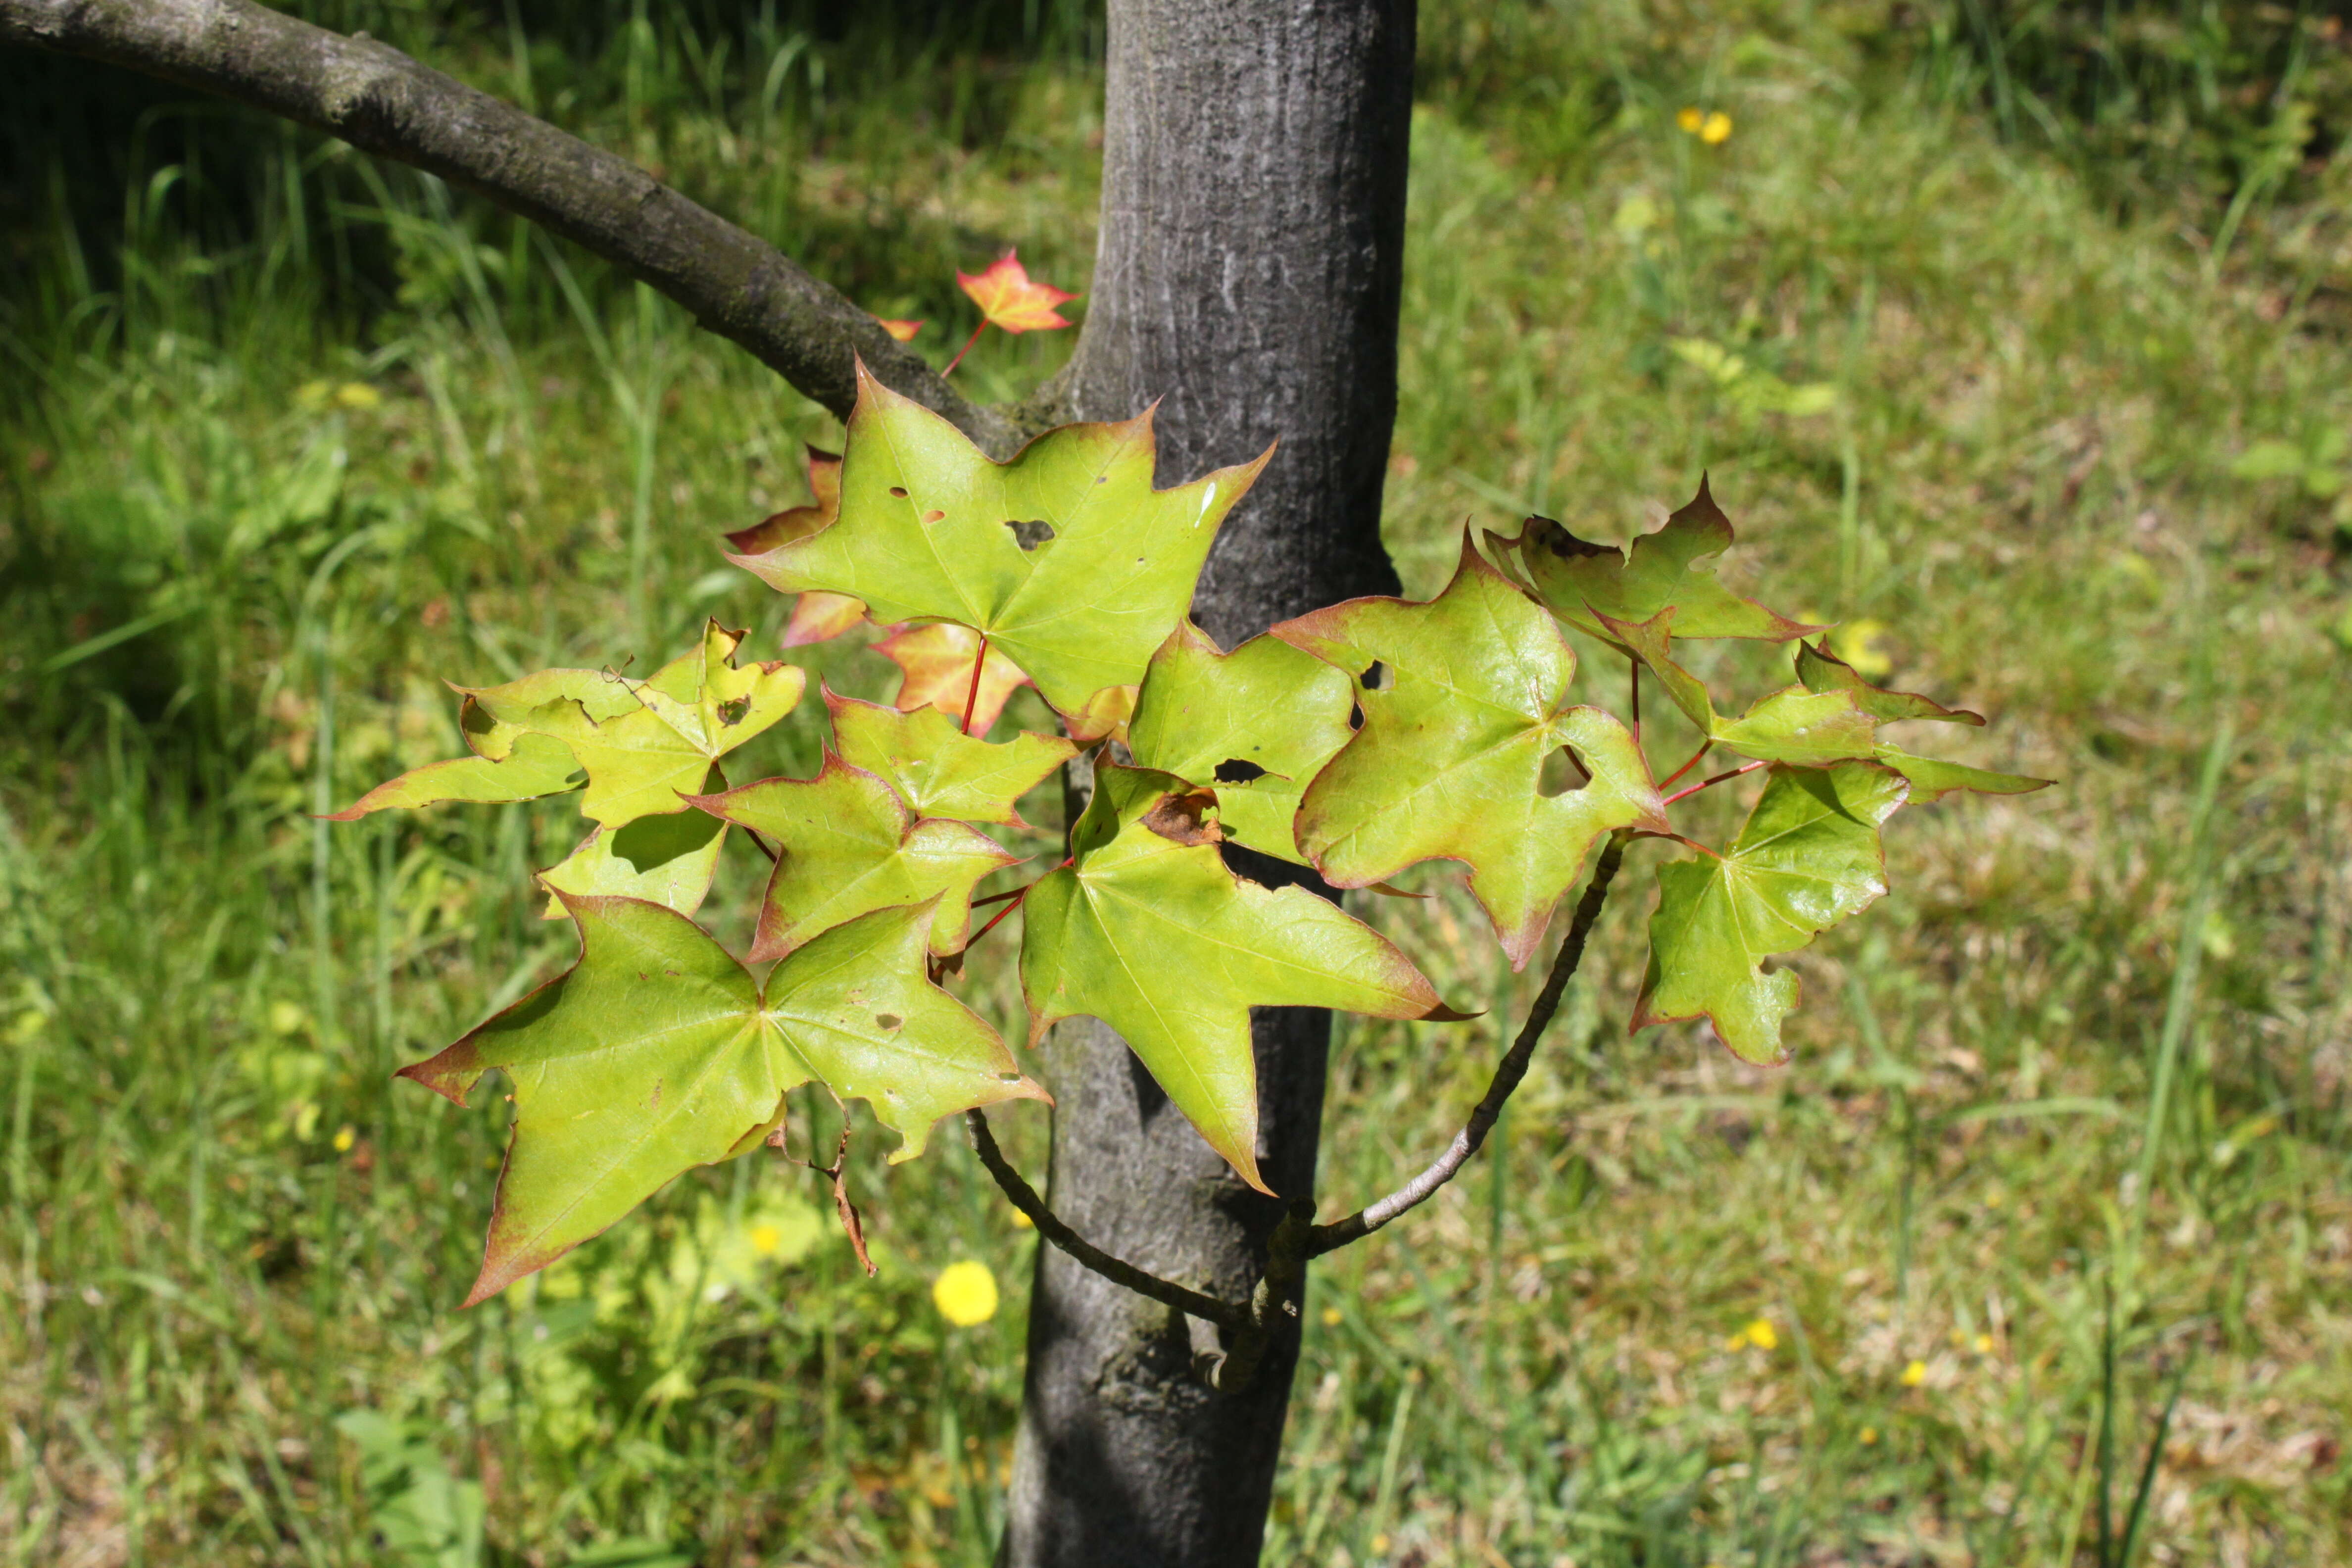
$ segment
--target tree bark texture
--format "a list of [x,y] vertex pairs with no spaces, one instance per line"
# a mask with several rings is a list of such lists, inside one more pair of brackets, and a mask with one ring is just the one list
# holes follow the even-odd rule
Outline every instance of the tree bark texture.
[[79,55],[213,92],[277,113],[466,187],[613,262],[691,310],[702,326],[743,346],[809,397],[845,419],[855,399],[854,357],[860,355],[887,384],[943,414],[996,455],[1007,456],[1018,435],[1004,414],[970,403],[864,311],[761,239],[674,191],[632,163],[428,68],[383,43],[321,29],[248,0],[0,0],[0,41]]
[[[1276,458],[1224,526],[1195,598],[1195,618],[1227,647],[1278,620],[1349,596],[1397,591],[1378,527],[1393,416],[1414,21],[1413,0],[1110,0],[1101,238],[1083,333],[1070,366],[1040,400],[1076,418],[1124,418],[1157,398],[1160,483],[1171,484],[1282,442]],[[1236,1568],[1257,1562],[1298,1345],[1295,1330],[1275,1344],[1245,1394],[1212,1394],[1193,1367],[1216,1335],[1041,1247],[1033,1298],[1026,1388],[1003,1560],[1011,1568]],[[1246,1189],[1172,1107],[1116,1034],[1086,1020],[1058,1029],[1045,1064],[1056,1100],[1049,1201],[1083,1236],[1152,1272],[1234,1300],[1246,1300],[1281,1205]],[[1255,1014],[1262,1172],[1286,1199],[1312,1193],[1328,1035],[1327,1013],[1268,1008]],[[1297,874],[1281,863],[1250,856],[1243,872],[1271,883]]]

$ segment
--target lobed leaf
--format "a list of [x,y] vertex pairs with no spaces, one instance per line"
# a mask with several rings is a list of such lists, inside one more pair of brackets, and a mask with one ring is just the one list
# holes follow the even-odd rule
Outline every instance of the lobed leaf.
[[1706,1016],[1733,1052],[1750,1062],[1773,1066],[1788,1059],[1780,1025],[1800,1000],[1800,978],[1790,971],[1764,972],[1766,958],[1801,950],[1818,934],[1867,906],[1885,891],[1879,826],[1907,798],[1907,782],[1874,762],[1844,761],[1824,770],[1776,765],[1731,850],[1660,867],[1660,900],[1650,923],[1651,952],[1633,1027]]
[[1564,621],[1596,637],[1610,637],[1604,620],[1640,622],[1674,610],[1677,634],[1686,638],[1718,637],[1785,640],[1826,629],[1797,621],[1729,591],[1715,576],[1712,562],[1735,542],[1731,523],[1713,500],[1705,478],[1694,500],[1671,514],[1662,530],[1635,539],[1627,550],[1585,542],[1549,518],[1529,517],[1517,539],[1494,541],[1498,552],[1511,552],[1541,600]]
[[705,813],[774,838],[779,855],[764,896],[751,956],[756,962],[782,957],[826,931],[877,908],[937,901],[931,949],[945,956],[963,948],[976,881],[1020,860],[964,823],[928,818],[916,821],[889,784],[830,754],[814,780],[771,779],[690,800]]
[[582,814],[607,826],[686,809],[688,795],[698,790],[712,763],[773,725],[797,704],[806,683],[803,670],[779,661],[738,668],[732,661],[745,634],[726,630],[710,621],[699,649],[665,667],[632,689],[638,707],[572,735],[570,744],[590,779]]
[[956,273],[959,285],[980,308],[988,322],[1009,333],[1018,334],[1032,331],[1061,329],[1072,325],[1054,308],[1079,296],[1031,279],[1013,250],[1008,250],[1003,257],[978,274]]
[[[808,476],[813,500],[809,504],[776,512],[753,527],[725,535],[730,548],[736,554],[758,554],[830,527],[838,517],[842,458],[812,445],[806,447]],[[802,594],[779,643],[788,648],[825,641],[843,634],[865,619],[865,605],[855,597],[814,592]]]
[[764,987],[688,918],[656,904],[630,899],[563,895],[581,933],[582,954],[572,969],[428,1059],[400,1073],[460,1104],[488,1070],[506,1072],[517,1109],[480,1274],[466,1301],[472,1306],[606,1228],[681,1172],[750,1151],[782,1120],[786,1092],[814,1077],[838,1098],[863,1098],[906,1141],[892,1160],[913,1157],[938,1117],[1014,1097],[1045,1099],[988,1025],[924,978],[926,908],[882,910],[826,933],[778,965]]
[[1216,530],[1266,458],[1167,490],[1153,489],[1154,445],[1150,413],[1123,423],[1071,426],[1046,432],[1007,463],[993,463],[948,421],[877,383],[861,366],[843,469],[840,518],[829,528],[737,560],[782,592],[823,591],[857,596],[881,622],[950,622],[978,633],[1034,682],[1057,710],[1073,711],[1103,688],[1139,684],[1151,655],[1182,616]]
[[1797,676],[1804,688],[1814,692],[1850,691],[1857,707],[1881,723],[1911,720],[1931,720],[1982,726],[1987,721],[1973,711],[1948,709],[1919,694],[1890,691],[1869,684],[1853,666],[1832,652],[1826,639],[1817,643],[1800,642],[1796,658]]
[[1974,768],[1958,763],[1913,755],[1883,742],[1875,749],[1876,761],[1904,776],[1911,785],[1907,802],[1916,805],[1930,804],[1957,790],[1999,795],[2027,794],[2048,786],[2054,781],[2024,775],[2014,775]]
[[1015,808],[1015,803],[1076,752],[1077,748],[1062,738],[1025,732],[1002,744],[965,735],[949,715],[929,705],[908,713],[827,691],[824,692],[841,760],[887,782],[918,816],[1026,827]]
[[487,804],[512,804],[578,789],[583,772],[571,747],[549,735],[529,734],[509,739],[506,754],[498,759],[473,756],[428,764],[373,788],[350,807],[326,816],[325,821],[352,821],[378,810],[414,807],[451,801]]
[[1176,775],[1216,793],[1220,825],[1231,841],[1301,864],[1309,858],[1294,836],[1294,820],[1307,783],[1350,738],[1351,683],[1344,671],[1272,636],[1255,637],[1227,654],[1188,619],[1177,627],[1153,657],[1128,731],[1127,742],[1135,764]]
[[1073,860],[1034,883],[1024,900],[1021,970],[1034,1045],[1057,1020],[1082,1015],[1098,1017],[1122,1036],[1194,1128],[1252,1186],[1266,1191],[1256,1163],[1257,1100],[1249,1013],[1254,1005],[1326,1007],[1400,1018],[1451,1017],[1428,980],[1391,944],[1330,902],[1299,887],[1271,889],[1234,877],[1218,853],[1213,795],[1172,774],[1103,762],[1097,766],[1095,794],[1073,837]]
[[[1271,635],[1356,675],[1364,723],[1307,787],[1297,823],[1297,844],[1333,885],[1356,889],[1383,882],[1414,862],[1448,858],[1469,866],[1469,886],[1489,915],[1515,969],[1524,967],[1596,837],[1621,826],[1667,827],[1659,794],[1633,734],[1611,714],[1567,700],[1577,658],[1557,625],[1464,540],[1457,573],[1438,598],[1422,604],[1387,597],[1352,600],[1275,626]],[[1554,795],[1541,789],[1546,762],[1564,747],[1578,761],[1589,782]],[[1389,684],[1375,689],[1360,680],[1375,664],[1389,672]]]

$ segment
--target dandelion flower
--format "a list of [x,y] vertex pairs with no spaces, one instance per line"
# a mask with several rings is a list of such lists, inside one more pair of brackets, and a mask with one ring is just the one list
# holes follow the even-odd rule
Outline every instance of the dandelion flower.
[[1679,128],[1687,133],[1699,134],[1702,131],[1706,117],[1701,109],[1692,106],[1682,109],[1675,119]]
[[1880,1435],[1874,1426],[1864,1426],[1859,1432],[1859,1441],[1864,1446],[1874,1446],[1878,1440]]
[[1709,145],[1719,145],[1730,138],[1733,127],[1730,118],[1720,110],[1707,114],[1697,133],[1702,142]]
[[1769,1319],[1759,1317],[1748,1323],[1742,1331],[1740,1338],[1747,1343],[1757,1349],[1769,1352],[1777,1348],[1779,1342],[1775,1327]]
[[339,1128],[332,1140],[332,1147],[338,1152],[347,1152],[353,1147],[356,1139],[355,1129],[349,1123]]
[[1328,1307],[1323,1310],[1321,1316],[1323,1323],[1328,1327],[1338,1327],[1344,1321],[1344,1316],[1337,1307]]
[[974,1326],[992,1319],[999,1303],[998,1287],[990,1269],[982,1263],[970,1259],[950,1265],[936,1277],[931,1293],[938,1310],[951,1323],[960,1327]]
[[1923,1361],[1914,1359],[1907,1363],[1900,1375],[1899,1381],[1906,1388],[1916,1388],[1923,1385],[1927,1376],[1927,1367]]
[[1991,1354],[1995,1348],[1995,1342],[1990,1334],[1980,1333],[1975,1336],[1973,1343],[1975,1351],[1980,1354]]
[[772,1222],[763,1221],[753,1224],[749,1229],[747,1238],[751,1250],[757,1256],[763,1258],[773,1258],[781,1251],[783,1240],[783,1233],[781,1227]]

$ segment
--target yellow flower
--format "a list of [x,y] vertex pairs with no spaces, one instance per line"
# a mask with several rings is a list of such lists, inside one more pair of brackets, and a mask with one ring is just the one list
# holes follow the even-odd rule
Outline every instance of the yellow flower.
[[1914,1359],[1906,1364],[1898,1380],[1906,1388],[1916,1388],[1923,1385],[1927,1376],[1927,1368],[1923,1361]]
[[337,387],[333,395],[335,402],[344,407],[358,410],[372,409],[381,405],[382,397],[375,388],[363,383],[347,382]]
[[1013,1213],[1013,1226],[1019,1230],[1028,1230],[1035,1228],[1034,1222],[1025,1212],[1016,1209]]
[[1877,1429],[1871,1426],[1864,1426],[1859,1433],[1859,1441],[1865,1446],[1876,1445],[1879,1436]]
[[990,1269],[982,1262],[967,1260],[950,1265],[936,1277],[931,1293],[938,1310],[951,1323],[960,1327],[974,1326],[993,1318],[999,1303],[998,1287]]
[[1321,1315],[1323,1323],[1328,1327],[1338,1327],[1344,1321],[1344,1316],[1337,1307],[1326,1307]]
[[1732,132],[1732,121],[1727,115],[1719,110],[1708,114],[1697,133],[1702,142],[1709,145],[1718,145],[1728,140]]
[[1371,1552],[1377,1554],[1383,1554],[1388,1552],[1391,1544],[1390,1537],[1384,1533],[1376,1533],[1371,1539],[1369,1544]]
[[1831,651],[1865,679],[1874,679],[1890,673],[1894,667],[1892,658],[1875,646],[1877,640],[1887,629],[1884,623],[1872,618],[1861,618],[1842,625],[1828,634]]
[[1769,1319],[1759,1317],[1746,1326],[1740,1336],[1745,1342],[1757,1349],[1769,1352],[1777,1348],[1779,1342],[1775,1327]]
[[353,1147],[355,1141],[355,1129],[352,1126],[346,1123],[337,1131],[332,1139],[332,1147],[338,1152],[347,1152]]
[[1678,127],[1687,133],[1697,134],[1701,132],[1706,118],[1702,110],[1694,106],[1682,109],[1676,118]]
[[761,1221],[750,1226],[747,1238],[752,1253],[761,1258],[772,1258],[781,1250],[784,1234],[780,1226],[771,1222]]
[[1995,1342],[1990,1334],[1980,1333],[1974,1338],[1974,1349],[1980,1354],[1991,1354],[1995,1348]]

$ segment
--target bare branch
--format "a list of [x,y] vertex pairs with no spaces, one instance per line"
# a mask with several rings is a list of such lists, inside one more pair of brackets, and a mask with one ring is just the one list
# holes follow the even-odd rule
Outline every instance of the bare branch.
[[1248,1332],[1253,1326],[1253,1314],[1247,1307],[1229,1303],[1153,1276],[1092,1246],[1055,1215],[1001,1152],[984,1114],[975,1108],[965,1114],[974,1148],[985,1168],[1020,1212],[1029,1218],[1043,1237],[1090,1270],[1124,1288],[1235,1333]]
[[860,355],[883,383],[940,413],[996,455],[1008,455],[1019,434],[1004,415],[966,400],[869,315],[764,242],[663,184],[639,168],[365,37],[337,35],[247,0],[0,0],[0,40],[86,57],[210,91],[277,113],[467,188],[611,261],[689,310],[703,327],[744,347],[806,395],[845,418],[855,398],[853,360]]
[[1591,931],[1601,911],[1610,884],[1619,868],[1628,835],[1622,830],[1609,836],[1543,987],[1514,1042],[1465,1128],[1433,1163],[1397,1191],[1348,1217],[1314,1229],[1308,1240],[1307,1257],[1319,1257],[1372,1233],[1432,1197],[1479,1150],[1508,1099],[1523,1079],[1534,1049],[1555,1014],[1567,983],[1580,963]]

